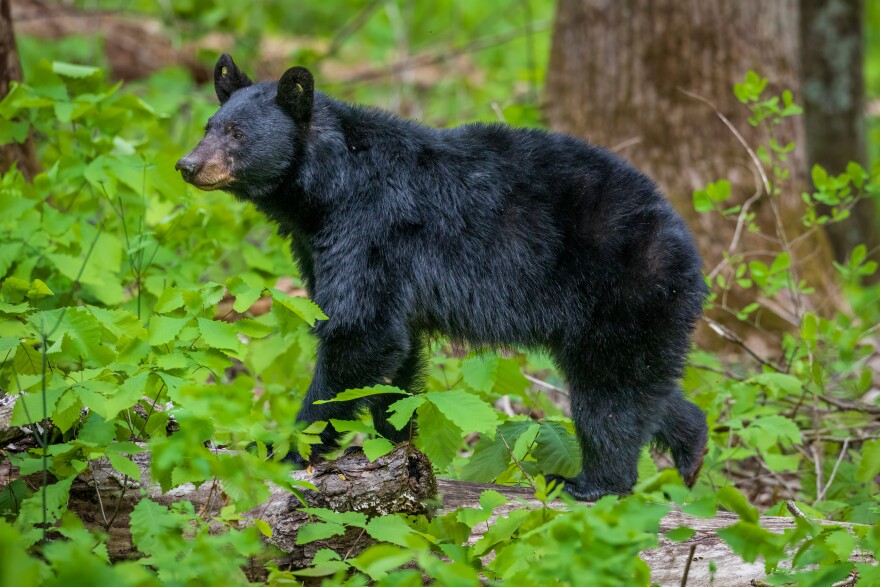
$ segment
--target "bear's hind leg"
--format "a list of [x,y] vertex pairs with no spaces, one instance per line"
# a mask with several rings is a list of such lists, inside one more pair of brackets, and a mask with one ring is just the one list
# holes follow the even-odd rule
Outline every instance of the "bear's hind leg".
[[655,418],[650,405],[637,399],[641,394],[632,389],[608,388],[598,387],[592,384],[588,387],[580,386],[573,382],[571,386],[571,411],[582,453],[583,470],[575,479],[565,479],[565,491],[577,499],[592,501],[609,494],[628,494],[637,481],[637,467],[641,449],[650,440]]
[[685,484],[690,488],[694,485],[702,466],[706,448],[708,432],[705,415],[699,407],[684,398],[680,389],[676,386],[675,392],[671,395],[659,428],[654,435],[655,443],[661,448],[668,449]]

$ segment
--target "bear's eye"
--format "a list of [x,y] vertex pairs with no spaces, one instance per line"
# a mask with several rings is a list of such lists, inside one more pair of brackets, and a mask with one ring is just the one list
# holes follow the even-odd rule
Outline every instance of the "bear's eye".
[[239,141],[243,139],[244,137],[243,133],[239,131],[235,131],[234,130],[233,135],[234,140]]

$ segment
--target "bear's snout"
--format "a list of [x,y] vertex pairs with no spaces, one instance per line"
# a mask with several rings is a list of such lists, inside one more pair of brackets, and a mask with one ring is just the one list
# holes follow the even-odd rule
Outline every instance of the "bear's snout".
[[175,170],[180,171],[183,178],[186,182],[191,182],[198,170],[199,165],[196,161],[188,156],[184,156],[177,161],[175,166]]

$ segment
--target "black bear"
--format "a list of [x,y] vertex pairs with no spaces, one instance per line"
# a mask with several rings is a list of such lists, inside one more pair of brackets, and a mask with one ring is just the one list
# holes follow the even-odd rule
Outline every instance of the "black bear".
[[[222,107],[208,122],[204,139],[176,165],[186,181],[204,190],[222,189],[257,206],[288,238],[308,293],[330,318],[313,329],[318,339],[317,366],[298,419],[308,421],[352,418],[357,409],[368,406],[379,433],[396,442],[408,436],[387,424],[387,407],[397,396],[376,396],[364,402],[313,404],[345,390],[391,381],[398,387],[417,392],[424,367],[426,337],[437,334],[478,347],[541,347],[549,351],[570,385],[571,411],[583,455],[583,470],[576,479],[565,479],[565,490],[580,500],[630,492],[636,480],[640,448],[651,440],[670,451],[685,482],[692,485],[701,466],[707,437],[705,414],[683,397],[679,381],[707,289],[701,274],[701,260],[689,230],[653,182],[616,155],[572,136],[499,124],[471,124],[439,131],[379,110],[349,104],[314,91],[313,76],[302,66],[288,69],[278,82],[252,83],[225,53],[215,67],[215,89]],[[335,447],[339,434],[328,425],[317,454]]]

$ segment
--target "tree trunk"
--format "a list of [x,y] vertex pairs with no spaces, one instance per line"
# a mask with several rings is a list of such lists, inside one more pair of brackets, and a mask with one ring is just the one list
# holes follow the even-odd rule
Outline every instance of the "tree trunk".
[[[0,99],[6,96],[13,81],[22,81],[22,74],[10,12],[10,6],[11,0],[0,0]],[[16,162],[18,170],[29,180],[39,171],[34,145],[32,138],[29,133],[24,143],[12,143],[0,146],[0,172],[5,172]]]
[[[337,511],[359,511],[371,516],[393,513],[421,514],[426,512],[425,501],[439,494],[442,501],[441,515],[463,507],[480,508],[480,494],[489,488],[501,493],[511,501],[498,507],[490,520],[475,527],[467,542],[472,545],[501,517],[522,506],[541,507],[529,488],[493,485],[434,479],[428,460],[414,448],[403,445],[371,464],[363,454],[350,454],[315,466],[313,470],[293,472],[295,478],[312,482],[320,491],[304,494],[308,506],[327,508]],[[146,497],[164,505],[186,500],[207,517],[217,515],[226,503],[221,487],[207,482],[197,489],[191,484],[185,484],[165,494],[150,479],[149,453],[142,453],[132,458],[141,470],[141,482],[122,489],[124,478],[104,461],[97,461],[72,485],[68,507],[91,529],[106,529],[109,537],[107,547],[111,560],[134,559],[140,555],[131,542],[129,515],[138,501]],[[738,522],[738,515],[720,512],[712,519],[701,519],[673,509],[660,522],[660,547],[640,554],[652,570],[651,583],[663,585],[680,585],[685,568],[690,560],[687,585],[691,587],[728,587],[753,585],[764,577],[764,563],[745,563],[717,535],[718,530]],[[280,489],[273,489],[269,500],[243,515],[247,523],[258,517],[272,528],[271,543],[285,554],[274,561],[281,567],[302,568],[308,566],[318,549],[330,548],[350,559],[375,542],[365,533],[352,529],[343,535],[302,545],[296,545],[297,529],[310,521],[308,515],[299,510],[299,502]],[[762,517],[761,526],[772,532],[781,533],[796,526],[792,517]],[[685,525],[695,530],[695,534],[683,542],[669,541],[662,533]],[[0,491],[18,475],[7,460],[0,463]],[[244,571],[252,581],[265,581],[265,569],[259,561],[253,561]],[[115,504],[118,499],[121,505],[116,516],[105,522],[108,513],[100,504]],[[562,501],[555,501],[550,507],[564,508]],[[859,562],[874,562],[860,554]]]
[[[800,78],[797,0],[758,1],[686,0],[559,0],[547,81],[547,115],[553,129],[577,135],[618,152],[654,179],[694,231],[708,273],[721,262],[732,241],[737,224],[716,214],[696,214],[692,204],[692,192],[722,178],[733,183],[733,202],[742,203],[762,188],[755,167],[746,149],[720,119],[718,112],[726,116],[753,149],[767,142],[766,133],[747,124],[749,112],[733,95],[733,86],[752,69],[770,80],[770,90],[792,89],[797,99]],[[792,175],[778,200],[779,218],[788,242],[803,231],[800,193],[805,189],[805,131],[802,117],[786,118],[776,132],[779,143],[796,142],[788,161]],[[830,265],[830,249],[822,231],[816,231],[794,251],[800,278],[805,278],[817,288],[814,305],[824,304],[835,291],[825,276]],[[777,329],[797,323],[799,311],[793,300],[779,298],[775,317],[762,316],[763,328]],[[767,240],[752,234],[744,234],[739,247],[751,259],[772,259]],[[776,237],[776,221],[768,197],[761,197],[752,208],[764,233]],[[736,309],[754,300],[754,293],[735,289],[727,302]]]
[[[863,0],[800,0],[801,17],[802,89],[807,137],[807,160],[810,168],[817,163],[833,175],[844,172],[848,163],[852,160],[864,166],[868,163],[864,114],[865,104],[865,88],[862,65],[864,60],[862,23],[864,11]],[[865,244],[870,251],[878,245],[876,208],[874,199],[866,198],[858,203],[847,220],[827,227],[837,261],[844,261],[856,245]],[[880,249],[874,252],[873,260],[880,260]]]

